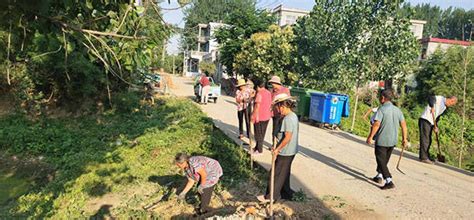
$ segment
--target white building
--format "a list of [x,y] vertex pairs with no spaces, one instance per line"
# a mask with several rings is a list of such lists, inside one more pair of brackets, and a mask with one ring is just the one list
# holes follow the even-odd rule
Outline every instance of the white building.
[[422,20],[410,20],[411,24],[410,29],[413,33],[416,38],[417,39],[421,39],[423,38],[423,34],[424,26],[427,22]]
[[301,10],[302,9],[285,8],[281,3],[270,12],[275,15],[278,19],[277,24],[280,26],[292,25],[295,24],[298,18],[305,16],[309,14],[309,11]]
[[219,61],[219,54],[218,49],[219,45],[215,38],[213,37],[215,32],[220,28],[226,26],[226,24],[213,22],[208,23],[210,24],[198,24],[197,28],[198,30],[197,40],[197,44],[195,48],[188,51],[186,51],[184,63],[185,67],[185,75],[190,78],[199,74],[199,64],[201,61],[212,62],[216,64],[216,72],[214,76],[216,80],[220,80],[223,76],[224,67],[222,65]]
[[467,41],[454,40],[438,38],[432,38],[431,37],[427,38],[421,39],[422,49],[421,59],[425,59],[427,58],[437,50],[439,49],[444,51],[448,49],[449,47],[454,46],[469,47],[467,46],[473,45],[471,42]]

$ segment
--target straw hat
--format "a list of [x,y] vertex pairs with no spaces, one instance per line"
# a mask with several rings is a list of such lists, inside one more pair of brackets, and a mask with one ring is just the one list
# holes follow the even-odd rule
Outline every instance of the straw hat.
[[293,100],[293,98],[287,94],[286,93],[282,93],[277,95],[276,95],[273,100],[272,104],[275,105],[278,103],[288,100]]
[[238,87],[242,86],[247,85],[246,81],[244,80],[246,79],[239,79],[237,84],[236,87]]
[[282,85],[280,77],[276,76],[272,76],[272,78],[268,81],[269,85],[270,83],[274,83],[277,84]]

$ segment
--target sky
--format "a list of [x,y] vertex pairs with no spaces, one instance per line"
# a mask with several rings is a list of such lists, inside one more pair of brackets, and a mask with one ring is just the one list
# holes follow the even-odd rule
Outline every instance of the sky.
[[[282,3],[284,7],[293,8],[307,10],[311,10],[314,4],[314,0],[258,0],[257,7],[260,8],[273,8]],[[165,10],[167,9],[171,9],[179,7],[177,0],[172,0],[170,5],[167,0],[160,4],[161,8],[163,8],[163,14],[164,20],[168,23],[177,25],[180,27],[184,27],[184,23],[182,9],[174,10]],[[444,9],[450,7],[450,6],[463,8],[468,10],[470,9],[474,9],[474,0],[410,0],[406,1],[414,5],[424,3],[429,3],[432,5],[437,5]],[[174,36],[168,41],[167,50],[169,54],[177,54],[179,51],[179,36]]]

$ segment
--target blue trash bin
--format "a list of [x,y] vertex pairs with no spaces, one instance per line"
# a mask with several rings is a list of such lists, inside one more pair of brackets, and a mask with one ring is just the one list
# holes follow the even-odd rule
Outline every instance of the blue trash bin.
[[340,123],[343,115],[347,117],[349,110],[348,100],[348,96],[339,94],[332,93],[328,94],[322,93],[311,93],[310,115],[310,119],[314,120],[321,123],[325,123],[335,125]]

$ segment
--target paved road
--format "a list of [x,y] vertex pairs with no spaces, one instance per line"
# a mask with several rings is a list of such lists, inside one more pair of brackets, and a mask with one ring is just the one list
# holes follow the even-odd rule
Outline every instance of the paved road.
[[[430,165],[419,163],[415,154],[409,154],[403,158],[400,167],[406,175],[401,174],[395,168],[399,153],[395,150],[389,165],[396,188],[392,190],[384,191],[380,190],[378,185],[369,180],[376,174],[375,169],[376,165],[373,147],[364,143],[364,139],[341,131],[331,131],[318,128],[300,122],[300,152],[296,157],[293,164],[291,182],[293,189],[302,189],[309,195],[324,200],[340,200],[343,208],[330,207],[343,218],[358,219],[414,219],[474,219],[474,173],[464,172],[445,165]],[[235,103],[232,97],[222,96],[216,104],[212,103],[202,106],[203,111],[207,113],[214,121],[217,126],[233,139],[237,141],[237,119]],[[173,78],[177,89],[172,90],[176,96],[193,97],[191,81],[184,78]],[[271,158],[270,152],[266,149],[263,155],[257,157],[256,161],[268,169]],[[267,131],[266,146],[270,147],[271,137]]]

